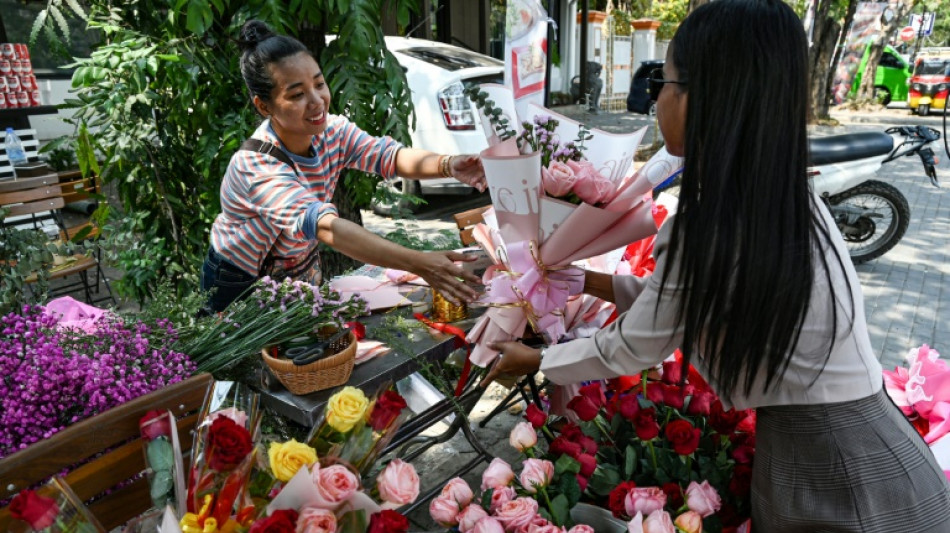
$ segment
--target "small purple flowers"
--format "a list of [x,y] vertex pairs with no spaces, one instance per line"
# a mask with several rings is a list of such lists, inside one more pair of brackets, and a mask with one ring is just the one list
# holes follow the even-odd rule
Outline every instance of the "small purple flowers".
[[21,314],[12,313],[0,318],[0,452],[1,458],[50,436],[71,424],[183,379],[194,372],[194,366],[186,356],[170,349],[178,334],[169,320],[158,320],[153,324],[125,323],[118,317],[108,314],[98,321],[97,332],[89,334],[76,330],[57,329],[56,319],[39,306],[24,306]]

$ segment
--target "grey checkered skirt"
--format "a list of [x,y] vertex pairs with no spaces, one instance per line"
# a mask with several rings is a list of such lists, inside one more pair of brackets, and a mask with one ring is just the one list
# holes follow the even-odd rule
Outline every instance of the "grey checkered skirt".
[[827,404],[766,407],[757,409],[757,430],[752,492],[753,529],[757,533],[804,533],[847,532],[879,533],[912,532],[950,533],[950,486],[926,444],[883,390],[877,394],[855,401]]

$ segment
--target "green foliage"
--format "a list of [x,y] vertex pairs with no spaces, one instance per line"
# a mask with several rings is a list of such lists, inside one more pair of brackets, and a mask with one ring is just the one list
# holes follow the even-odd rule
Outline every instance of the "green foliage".
[[[55,267],[55,256],[69,256],[79,251],[75,245],[52,242],[47,234],[37,229],[23,229],[13,226],[4,226],[3,222],[9,210],[0,208],[0,266],[0,316],[19,309],[24,305],[45,303],[48,298],[50,273]],[[27,278],[35,274],[37,280],[27,288]]]
[[689,0],[654,0],[652,4],[651,17],[660,21],[661,25],[657,30],[657,39],[662,40],[671,40],[680,23],[688,15],[689,4]]
[[[87,18],[89,30],[99,30],[105,39],[88,58],[79,58],[72,64],[74,97],[67,100],[65,107],[75,109],[74,123],[90,128],[78,160],[86,173],[102,161],[101,176],[105,183],[114,183],[129,220],[112,223],[114,262],[127,276],[119,285],[120,292],[141,302],[152,296],[160,279],[173,279],[179,295],[195,290],[208,241],[209,228],[220,209],[219,186],[231,156],[261,121],[248,99],[239,71],[239,52],[233,41],[248,18],[264,20],[277,32],[295,34],[299,25],[336,32],[338,38],[319,58],[335,96],[331,112],[343,114],[372,135],[389,135],[408,145],[411,100],[403,71],[384,46],[380,17],[382,0],[287,0],[133,0],[117,3],[106,0],[87,0],[87,12],[60,9],[64,1],[68,7],[76,0],[51,0],[34,27],[51,42],[67,38],[60,30],[60,19],[66,16]],[[365,206],[370,202],[378,178],[352,174],[345,177],[341,191]],[[399,17],[407,17],[417,0],[390,2]]]

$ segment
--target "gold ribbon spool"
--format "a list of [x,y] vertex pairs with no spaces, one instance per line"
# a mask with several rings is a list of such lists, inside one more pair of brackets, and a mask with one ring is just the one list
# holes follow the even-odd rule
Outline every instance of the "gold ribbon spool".
[[439,322],[453,322],[462,320],[468,317],[467,308],[464,303],[456,305],[445,299],[441,293],[433,289],[432,292],[432,299],[431,316],[434,321]]

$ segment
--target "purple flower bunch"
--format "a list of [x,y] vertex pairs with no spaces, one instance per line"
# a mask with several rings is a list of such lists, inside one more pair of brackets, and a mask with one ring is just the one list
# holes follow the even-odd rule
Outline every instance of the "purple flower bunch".
[[96,331],[90,334],[78,330],[56,328],[57,318],[40,306],[24,306],[20,313],[10,313],[0,319],[0,451],[0,457],[4,457],[52,435],[73,423],[100,413],[145,394],[179,381],[194,373],[195,367],[186,355],[170,349],[178,334],[169,320],[158,320],[153,325],[141,322],[127,323],[115,315],[107,314],[98,322]]
[[[523,153],[541,151],[542,156],[541,160],[542,166],[546,167],[553,161],[564,162],[569,161],[580,161],[583,157],[583,147],[577,140],[561,143],[556,131],[559,121],[547,115],[536,115],[532,121],[523,121],[522,126],[523,130],[517,139],[519,148]],[[583,135],[580,140],[584,139]]]

